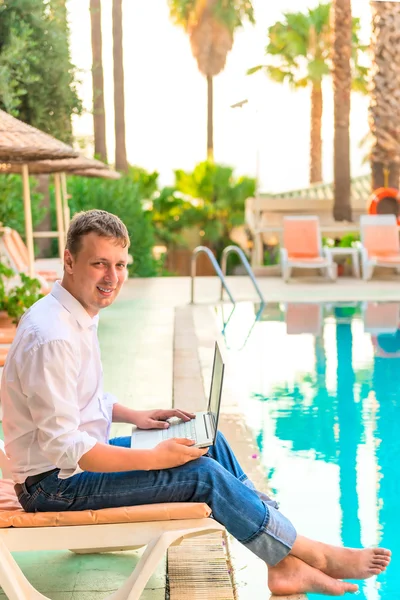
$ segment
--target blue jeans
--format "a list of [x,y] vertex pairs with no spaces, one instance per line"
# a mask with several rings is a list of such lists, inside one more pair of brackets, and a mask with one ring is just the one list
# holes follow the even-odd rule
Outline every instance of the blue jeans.
[[[213,517],[227,529],[232,535],[269,565],[274,566],[289,553],[296,537],[296,532],[292,524],[277,509],[277,505],[264,494],[257,491],[242,470],[225,438],[219,433],[215,445],[209,449],[208,455],[178,467],[164,470],[115,472],[107,473],[82,472],[67,479],[59,479],[57,471],[31,487],[23,484],[23,493],[19,495],[19,500],[25,511],[30,512],[98,509],[168,502],[204,502],[211,508]],[[130,447],[131,436],[109,440],[111,445]]]

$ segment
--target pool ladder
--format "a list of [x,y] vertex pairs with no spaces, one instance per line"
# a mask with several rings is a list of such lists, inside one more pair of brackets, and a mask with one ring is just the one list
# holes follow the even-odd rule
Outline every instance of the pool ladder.
[[227,285],[226,280],[227,261],[229,254],[236,253],[239,257],[257,292],[263,304],[265,304],[264,298],[255,278],[254,274],[248,261],[242,249],[234,245],[230,245],[223,250],[221,260],[221,268],[219,265],[213,253],[208,247],[202,246],[196,247],[193,251],[191,261],[191,304],[194,304],[194,282],[196,275],[197,258],[201,253],[205,253],[208,257],[213,267],[221,282],[220,300],[223,300],[223,296],[224,288],[232,304],[236,303],[232,294]]

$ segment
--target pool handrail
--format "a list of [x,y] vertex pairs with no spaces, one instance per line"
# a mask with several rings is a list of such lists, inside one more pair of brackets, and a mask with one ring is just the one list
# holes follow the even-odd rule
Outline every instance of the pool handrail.
[[235,301],[226,283],[225,278],[217,261],[214,255],[211,250],[207,247],[203,246],[197,246],[193,251],[191,261],[191,298],[190,303],[194,305],[194,282],[196,275],[196,270],[197,258],[200,253],[204,253],[208,256],[215,271],[217,275],[221,281],[221,289],[225,288],[226,291],[232,304],[235,304]]
[[[223,249],[221,260],[221,269],[224,277],[226,276],[227,264],[227,260],[230,253],[236,253],[239,257],[256,290],[260,298],[262,304],[265,304],[265,301],[261,291],[256,281],[254,274],[248,261],[243,251],[240,247],[234,245],[230,245]],[[223,301],[223,290],[224,286],[221,278],[221,293],[220,297]]]

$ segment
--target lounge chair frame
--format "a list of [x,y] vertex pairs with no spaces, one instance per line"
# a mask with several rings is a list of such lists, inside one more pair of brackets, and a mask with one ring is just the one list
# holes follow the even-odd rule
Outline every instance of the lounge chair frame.
[[[31,551],[72,549],[74,553],[84,554],[137,549],[146,546],[146,549],[131,575],[119,589],[106,597],[106,600],[139,600],[147,582],[169,547],[180,543],[186,538],[224,530],[223,526],[211,518],[147,522],[79,525],[52,527],[22,527],[0,528],[0,585],[9,600],[50,600],[33,587],[22,572],[11,553],[15,551]],[[10,477],[7,458],[4,451],[4,443],[0,441],[0,465],[4,479]]]
[[317,226],[319,256],[325,260],[318,264],[316,264],[300,258],[289,258],[287,248],[281,247],[280,252],[280,256],[282,275],[283,279],[286,283],[289,282],[292,269],[296,267],[306,269],[316,269],[324,271],[328,279],[335,281],[337,277],[337,266],[333,259],[333,257],[328,248],[322,248],[319,220],[317,216],[288,216],[283,218],[283,222],[288,221],[315,221]]
[[362,269],[362,275],[364,280],[367,281],[371,279],[376,266],[394,268],[396,269],[397,273],[400,273],[400,252],[399,255],[399,266],[397,266],[392,262],[385,262],[384,260],[374,257],[370,257],[368,250],[365,246],[365,226],[390,227],[397,227],[397,220],[395,215],[362,215],[360,218],[360,228],[361,246],[360,250]]

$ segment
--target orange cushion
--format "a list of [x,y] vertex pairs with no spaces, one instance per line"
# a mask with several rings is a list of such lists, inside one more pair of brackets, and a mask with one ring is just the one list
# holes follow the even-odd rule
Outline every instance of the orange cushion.
[[10,347],[3,347],[1,348],[0,349],[0,367],[4,366],[8,354],[9,348]]
[[385,254],[381,253],[377,254],[370,254],[370,258],[376,259],[377,261],[381,262],[397,264],[400,264],[400,254]]
[[399,235],[397,225],[390,226],[378,225],[369,225],[364,227],[363,244],[370,255],[376,255],[385,254],[394,255],[398,254],[400,250],[399,241]]
[[4,328],[0,327],[0,344],[11,344],[14,339],[16,332],[16,328],[14,325],[14,328]]
[[303,262],[306,263],[314,264],[318,264],[326,262],[325,258],[319,256],[315,257],[311,257],[303,255],[297,254],[290,254],[288,257],[289,261]]
[[319,243],[320,245],[318,223],[317,219],[305,220],[288,220],[284,219],[283,224],[283,245],[287,250],[289,256],[316,257],[320,256]]
[[92,510],[74,511],[26,513],[19,503],[14,490],[14,484],[12,480],[2,479],[0,483],[0,528],[17,527],[47,527],[102,524],[166,521],[173,520],[200,519],[210,517],[211,510],[205,503],[166,503]]

